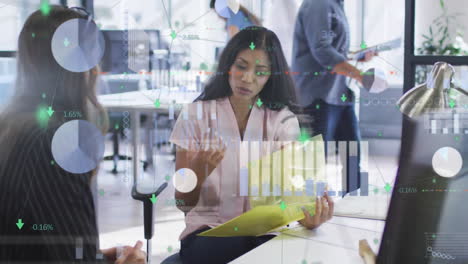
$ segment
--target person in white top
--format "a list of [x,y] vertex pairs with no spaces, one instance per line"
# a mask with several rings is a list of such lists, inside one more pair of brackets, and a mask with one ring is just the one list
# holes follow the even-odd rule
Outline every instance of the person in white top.
[[[206,86],[204,91],[197,100],[184,108],[175,125],[170,141],[177,145],[176,160],[176,170],[189,169],[196,173],[197,182],[192,191],[182,192],[176,189],[175,198],[180,201],[178,208],[185,213],[186,228],[180,236],[181,244],[180,256],[184,263],[227,263],[272,238],[271,235],[256,237],[204,237],[195,235],[201,232],[217,226],[249,210],[250,204],[247,196],[241,196],[238,191],[240,142],[251,141],[296,141],[299,135],[299,121],[290,109],[296,101],[293,80],[285,72],[288,68],[277,36],[270,30],[260,27],[248,27],[237,34],[229,41],[220,58],[218,70]],[[316,212],[312,218],[309,212],[304,211],[304,219],[299,222],[311,230],[331,218],[333,211],[333,201],[326,195],[317,200]]]

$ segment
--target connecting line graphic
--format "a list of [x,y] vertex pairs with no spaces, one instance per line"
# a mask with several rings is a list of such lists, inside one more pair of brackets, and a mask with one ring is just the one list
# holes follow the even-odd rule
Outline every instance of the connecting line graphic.
[[118,0],[120,1],[117,1],[109,8],[112,9],[119,4],[121,4],[119,3],[123,0]]
[[0,9],[6,7],[7,6],[11,6],[11,4],[6,4],[1,6],[0,5]]
[[[181,40],[181,44],[191,52],[195,54],[205,61],[209,61],[208,60],[183,42],[181,38],[175,37],[181,32],[188,28],[189,26],[194,25],[196,21],[197,21],[211,12],[213,10],[209,10],[186,25],[182,29],[177,32],[175,32],[172,28],[171,22],[168,15],[164,0],[161,0],[164,10],[164,12],[168,21],[169,27],[172,33],[171,32],[172,37],[171,42],[169,48],[169,56],[170,56],[173,44],[175,39]],[[163,89],[159,89],[158,94],[154,99],[149,96],[141,91],[140,92],[147,98],[152,102],[155,102],[157,99],[159,103]],[[119,0],[113,4],[112,8],[122,2],[122,0]],[[201,40],[222,43],[226,42],[211,40],[203,39]],[[125,85],[128,78],[127,73],[124,73]],[[125,12],[124,15],[128,16],[128,12]],[[123,99],[121,95],[118,99]],[[126,25],[126,29],[128,30],[128,25]],[[168,81],[170,82],[170,76]],[[153,87],[153,85],[150,86]],[[153,90],[153,88],[150,89]],[[127,42],[128,44],[128,39]]]
[[196,52],[193,50],[192,49],[189,45],[188,47],[187,44],[183,42],[183,39],[182,41],[179,37],[178,40],[181,40],[181,45],[184,45],[184,47],[189,49],[190,52],[192,52],[198,56],[205,61],[209,61],[201,55],[197,52]]
[[[171,54],[172,47],[175,38],[183,40],[177,37],[178,34],[190,26],[195,24],[195,22],[210,13],[213,10],[209,10],[186,25],[182,29],[177,32],[173,30],[172,26],[164,0],[161,0],[164,9],[164,13],[167,19],[169,27],[171,31],[171,42],[169,48],[169,57]],[[142,91],[138,91],[145,97],[147,98],[152,102],[157,101],[159,105],[162,92],[162,89],[159,89],[159,93],[154,100],[153,98]],[[208,61],[208,60],[195,51],[189,46],[182,41],[181,40],[182,45],[193,53],[200,57],[203,61]],[[126,20],[124,17],[125,25],[124,30],[128,30],[128,9],[124,5],[123,9],[125,10],[123,15],[127,16]],[[126,86],[128,79],[128,74],[129,73],[125,72],[123,77],[124,81],[124,86]],[[119,0],[113,4],[112,8],[118,5],[123,0]],[[129,155],[129,145],[125,149],[125,155]],[[128,47],[128,37],[123,39]],[[128,164],[127,162],[125,170],[126,174],[128,173]],[[206,40],[203,41],[209,41],[214,42],[225,43],[220,41]],[[120,102],[124,99],[122,94],[119,98]],[[170,75],[168,81],[170,86]],[[128,53],[126,57],[128,61]],[[128,115],[128,112],[123,113]],[[128,127],[124,127],[124,129],[128,128]],[[168,91],[170,92],[170,87]],[[126,123],[127,126],[129,125]],[[153,85],[150,86],[153,87]]]
[[[184,43],[180,38],[176,38],[176,39],[181,41],[180,43],[191,52],[192,52],[201,58],[202,60],[207,61],[209,61],[201,55],[197,52],[196,52],[189,46]],[[172,39],[171,42],[169,50],[169,57],[171,53],[172,46],[174,39]],[[156,100],[159,100],[160,102],[161,92],[162,94],[162,89],[159,89],[159,95],[158,95]],[[170,91],[170,86],[169,88],[169,93]],[[169,81],[170,83],[170,80]]]
[[[169,26],[171,31],[171,42],[169,48],[169,57],[171,54],[172,47],[175,39],[180,40],[182,45],[191,52],[195,54],[199,57],[204,61],[208,61],[208,60],[197,52],[193,50],[190,46],[185,44],[181,38],[177,38],[177,35],[183,31],[190,26],[195,24],[196,20],[197,21],[211,12],[213,10],[209,10],[186,25],[180,30],[176,33],[172,28],[171,21],[170,23],[168,15],[164,2],[164,0],[161,0],[163,4],[166,16],[169,22]],[[156,100],[160,101],[162,90],[163,89],[159,89],[159,93]],[[225,43],[226,42],[216,41],[211,41],[213,42]],[[211,40],[204,40],[206,41],[210,41]],[[170,82],[170,77],[168,81]],[[170,89],[169,87],[169,91],[170,93]]]
[[55,87],[54,92],[52,96],[51,101],[48,107],[47,111],[46,111],[49,117],[50,118],[51,118],[54,112],[53,107],[54,100],[57,92],[57,87]]
[[198,20],[206,15],[211,12],[213,11],[211,9],[209,10],[191,22],[186,25],[181,29],[177,32],[177,35],[193,24]]
[[[389,189],[388,192],[386,186],[393,186],[393,188],[395,188],[394,184],[395,184],[396,177],[393,179],[390,185],[386,182],[380,169],[375,159],[370,155],[368,155],[372,160],[380,175],[380,177],[385,186],[386,187],[384,187],[387,192],[386,193],[387,202],[388,200],[387,206],[389,206],[390,201],[390,197],[391,193]],[[378,232],[377,231],[373,231],[375,232],[375,234],[376,236]],[[373,241],[376,241],[377,237],[376,239]]]
[[[369,155],[370,159],[371,158],[375,165],[380,175],[380,177],[384,185],[384,186],[388,184],[388,182],[386,182],[381,171],[380,170],[379,165],[378,167],[377,163],[373,157]],[[395,182],[396,177],[392,182],[391,185],[393,186]],[[388,193],[387,194],[388,196]]]
[[393,67],[393,68],[401,73],[403,73],[403,71],[397,67],[386,60],[382,57],[380,56],[374,56],[379,59],[380,59],[389,65]]
[[172,26],[167,10],[165,6],[165,4],[164,0],[161,0],[165,14],[168,21],[169,28],[171,29],[172,32]]
[[[328,245],[340,248],[343,248],[355,251],[359,251],[354,248],[336,244],[320,240],[318,240],[305,236],[297,235],[284,232],[281,232],[282,236],[281,238],[282,242],[282,250],[281,254],[282,258],[282,263],[285,263],[283,262],[284,248],[283,244],[284,242],[284,236],[288,236],[298,238],[305,239],[307,240],[304,253],[303,262],[306,261],[308,254],[307,254],[310,241],[318,242],[320,243],[324,243]],[[379,243],[377,242],[381,239],[376,238],[379,237],[379,231],[363,228],[345,225],[345,224],[334,223],[328,222],[327,224],[339,226],[347,227],[368,232],[373,233],[375,236],[374,243]],[[380,175],[383,182],[386,183],[381,172],[379,168],[376,163],[376,167],[378,170]],[[283,230],[284,231],[293,230],[301,228],[305,228],[301,226],[297,226],[292,228]],[[388,200],[390,194],[388,191],[387,194],[387,198]],[[393,180],[392,183],[392,187],[394,183],[394,181]]]
[[302,236],[285,233],[282,233],[282,235],[287,236],[304,239],[317,242],[322,243],[336,247],[341,248],[350,249],[348,250],[359,251],[356,249],[351,247],[340,245],[333,243],[328,242],[320,240],[313,239],[309,237],[302,237]]
[[198,39],[196,40],[209,41],[207,42],[221,43],[226,44],[226,42],[224,41],[214,40],[202,39]]

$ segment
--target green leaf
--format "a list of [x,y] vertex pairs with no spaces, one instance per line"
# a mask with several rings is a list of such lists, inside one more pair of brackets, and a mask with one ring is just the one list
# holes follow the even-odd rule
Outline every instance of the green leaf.
[[440,4],[441,8],[444,8],[442,9],[446,8],[444,6],[444,0],[440,0]]
[[441,31],[445,28],[443,27],[439,27],[438,30],[437,34],[439,34],[441,32],[443,32]]
[[444,42],[446,38],[445,36],[443,37],[439,40],[439,44],[441,47]]

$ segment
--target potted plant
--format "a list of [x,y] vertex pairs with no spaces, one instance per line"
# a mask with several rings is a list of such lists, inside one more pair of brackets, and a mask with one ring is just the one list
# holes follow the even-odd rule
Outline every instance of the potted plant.
[[[453,56],[468,55],[468,46],[463,39],[463,31],[459,30],[463,28],[458,21],[458,18],[464,14],[458,12],[456,13],[449,13],[444,0],[439,1],[442,14],[434,19],[429,27],[429,33],[421,36],[425,39],[422,44],[422,47],[417,48],[417,55],[444,55]],[[427,74],[430,70],[431,65],[419,65],[416,69],[416,83],[419,84],[426,82]],[[456,29],[455,37],[452,36],[451,30],[454,26]]]

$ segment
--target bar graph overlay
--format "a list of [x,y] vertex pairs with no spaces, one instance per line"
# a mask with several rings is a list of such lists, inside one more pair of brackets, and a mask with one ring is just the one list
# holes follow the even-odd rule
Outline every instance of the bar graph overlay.
[[[323,196],[326,190],[329,196],[343,196],[347,187],[355,190],[351,195],[369,196],[368,151],[368,142],[339,142],[309,141],[304,142],[292,141],[281,142],[277,141],[241,141],[239,147],[239,163],[238,192],[239,196],[263,197],[274,196]],[[348,172],[352,174],[350,182],[347,182]],[[327,144],[327,155],[325,155],[325,144]],[[360,191],[356,190],[360,184]]]
[[430,134],[468,134],[468,110],[462,109],[458,109],[447,112],[439,113],[428,113],[424,115],[424,127],[428,130]]

